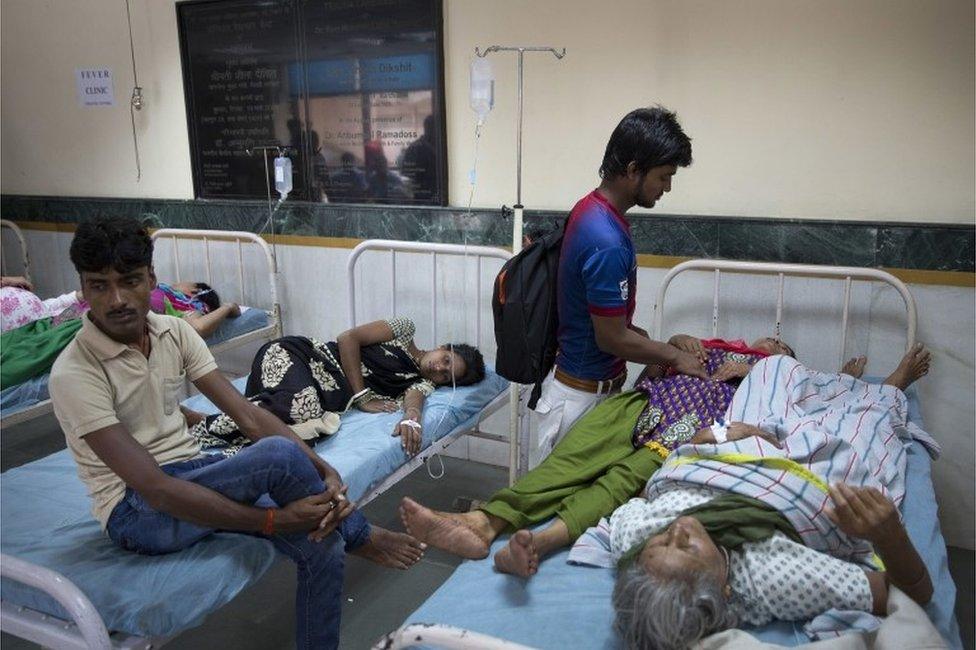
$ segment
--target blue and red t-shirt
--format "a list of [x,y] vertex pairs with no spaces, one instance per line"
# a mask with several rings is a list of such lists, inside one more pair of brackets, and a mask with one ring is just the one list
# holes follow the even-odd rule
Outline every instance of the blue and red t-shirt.
[[559,320],[557,365],[564,371],[576,377],[593,380],[612,379],[625,369],[625,360],[601,351],[597,345],[591,314],[608,317],[623,316],[631,323],[635,307],[636,281],[636,257],[628,223],[604,197],[594,190],[578,202],[571,212],[561,247],[558,280],[558,314]]

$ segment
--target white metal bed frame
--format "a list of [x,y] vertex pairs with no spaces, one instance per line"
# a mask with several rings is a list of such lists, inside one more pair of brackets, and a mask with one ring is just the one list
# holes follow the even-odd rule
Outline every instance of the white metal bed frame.
[[[700,259],[695,259],[676,265],[663,278],[652,313],[653,331],[652,339],[661,340],[665,299],[671,282],[681,273],[700,271],[713,273],[712,336],[716,336],[719,322],[719,294],[722,273],[773,275],[778,276],[777,302],[775,332],[778,338],[781,329],[784,299],[785,277],[811,277],[844,279],[844,301],[840,355],[843,363],[846,342],[852,281],[885,282],[899,292],[905,303],[907,349],[914,344],[917,327],[917,312],[914,299],[906,285],[891,274],[877,269],[865,268]],[[443,624],[412,623],[397,629],[378,640],[372,650],[398,650],[419,646],[459,650],[532,650],[526,646],[490,635]]]
[[[270,309],[265,309],[269,317],[269,324],[210,347],[211,352],[215,355],[247,344],[255,340],[279,338],[282,334],[281,314],[278,292],[278,276],[276,260],[268,244],[256,234],[250,232],[183,229],[159,229],[151,234],[154,243],[164,239],[172,241],[172,247],[176,281],[182,281],[179,241],[203,241],[206,258],[206,281],[214,286],[210,242],[228,242],[237,244],[237,295],[239,304],[248,305],[249,292],[245,280],[245,246],[256,246],[264,263],[262,270],[266,274],[271,302]],[[2,419],[1,426],[8,426],[32,420],[54,411],[49,399],[14,413]],[[11,222],[3,221],[1,226],[11,228],[20,241],[25,260],[28,260],[25,240],[19,228]],[[228,295],[229,291],[220,282],[221,295]],[[30,263],[24,262],[28,269]]]
[[[180,240],[203,242],[206,266],[206,280],[209,285],[214,286],[210,244],[214,242],[229,242],[237,244],[237,290],[238,304],[257,308],[247,300],[249,295],[245,281],[245,246],[257,246],[264,264],[271,303],[268,310],[269,323],[264,327],[246,333],[210,347],[211,353],[216,354],[239,347],[255,340],[279,338],[282,334],[281,310],[278,296],[279,278],[277,262],[273,253],[266,241],[257,234],[249,232],[167,228],[162,228],[151,233],[154,244],[164,239],[172,241],[173,259],[177,282],[183,281],[179,245]],[[216,283],[221,296],[228,295],[228,289],[221,283]]]
[[[16,238],[20,248],[22,264],[24,268],[23,275],[30,282],[30,260],[25,237],[21,229],[14,222],[4,219],[0,219],[0,230],[5,228],[11,231]],[[5,257],[0,257],[0,274],[7,276],[9,273]]]
[[[101,617],[87,596],[65,576],[43,567],[5,554],[0,554],[0,576],[18,581],[43,591],[59,602],[70,615],[71,621],[38,612],[26,607],[0,601],[0,628],[4,631],[46,646],[60,648],[108,650],[112,649],[141,650],[162,647],[170,638],[149,638],[108,631]],[[475,257],[479,275],[483,258],[507,260],[511,254],[503,249],[484,247],[371,240],[362,243],[352,251],[347,265],[351,325],[356,325],[355,282],[356,263],[365,251],[387,251],[392,253],[395,279],[396,252],[428,253],[433,257],[432,286],[435,290],[432,302],[432,332],[436,338],[436,277],[438,256],[448,255]],[[456,432],[434,443],[372,489],[357,503],[362,507],[464,434],[507,443],[509,437],[482,432],[477,424],[473,430]],[[232,239],[236,236],[253,241],[252,233],[227,233],[219,231],[199,231],[175,230],[176,235],[183,238]],[[508,404],[508,392],[500,395],[483,409],[479,422]],[[479,291],[477,300],[479,320],[475,345],[481,346],[482,334],[480,319],[482,298]],[[155,237],[170,236],[174,231],[160,230]],[[392,308],[396,309],[395,282]],[[275,308],[279,305],[274,292]],[[506,650],[517,650],[509,645]]]
[[[430,314],[431,342],[439,342],[437,326],[437,264],[439,256],[474,258],[476,262],[476,276],[480,281],[483,259],[508,260],[512,254],[507,250],[491,247],[389,240],[367,240],[356,246],[350,254],[347,264],[347,274],[350,327],[358,325],[357,312],[356,267],[362,255],[368,251],[389,252],[390,259],[391,314],[397,314],[397,253],[427,254],[431,257],[431,295]],[[511,411],[509,436],[482,432],[479,425],[489,416],[512,403],[512,391],[507,391],[497,397],[484,408],[474,429],[467,431],[457,431],[433,443],[368,492],[358,503],[361,507],[383,493],[433,456],[441,452],[464,435],[508,444],[519,453],[512,455],[517,461],[511,472],[519,475],[528,469],[528,429],[526,425],[527,411],[524,407],[524,400],[519,397]],[[481,348],[483,328],[481,326],[482,294],[479,290],[476,299],[475,312],[477,320],[475,346]]]

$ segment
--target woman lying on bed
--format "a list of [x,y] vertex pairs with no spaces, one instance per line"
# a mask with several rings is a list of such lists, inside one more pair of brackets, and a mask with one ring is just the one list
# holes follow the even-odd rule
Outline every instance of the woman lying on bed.
[[[927,571],[900,521],[897,506],[904,496],[905,444],[913,436],[925,445],[935,445],[926,434],[907,422],[907,401],[901,390],[928,371],[929,353],[920,345],[914,347],[882,385],[870,385],[845,376],[815,373],[782,355],[758,362],[737,391],[729,408],[729,418],[758,422],[750,437],[723,442],[722,427],[710,427],[697,433],[698,445],[686,445],[670,454],[663,466],[649,481],[643,498],[636,498],[616,510],[609,521],[610,553],[620,568],[613,598],[617,628],[629,648],[686,648],[700,638],[742,623],[761,625],[774,620],[808,620],[833,609],[885,614],[888,584],[897,586],[920,605],[929,601],[933,590]],[[879,570],[871,557],[875,551],[887,569]]]
[[[467,344],[449,344],[427,351],[419,349],[414,342],[415,325],[411,320],[399,317],[365,324],[341,333],[334,342],[324,343],[312,338],[290,335],[267,343],[257,352],[244,393],[251,401],[272,412],[308,441],[335,432],[339,424],[338,414],[353,406],[363,411],[374,413],[404,411],[404,417],[391,433],[401,438],[401,446],[412,456],[420,450],[422,439],[422,413],[425,400],[438,386],[463,386],[480,382],[485,376],[484,360],[477,349]],[[226,453],[236,453],[247,441],[230,418],[222,414],[207,416],[184,410],[191,425],[190,433],[198,437],[204,446],[226,445]]]
[[[677,335],[668,342],[701,358],[712,379],[671,374],[650,366],[644,379],[639,379],[635,390],[610,398],[581,419],[540,465],[525,475],[511,487],[499,491],[480,510],[458,514],[432,511],[405,497],[401,504],[401,518],[411,535],[431,545],[466,558],[486,558],[491,542],[505,530],[517,530],[506,547],[494,555],[497,569],[526,577],[536,574],[541,557],[573,542],[588,528],[639,492],[670,450],[691,440],[697,431],[725,413],[740,380],[747,374],[752,364],[772,354],[794,354],[791,348],[774,338],[762,338],[747,346],[744,341],[702,340],[686,335]],[[730,428],[730,439],[754,435],[753,431],[734,423]],[[557,515],[551,526],[536,534],[525,528],[548,518]]]
[[[150,307],[153,312],[184,318],[202,338],[209,337],[226,318],[234,318],[240,315],[240,308],[234,303],[221,304],[218,294],[206,283],[196,282],[182,282],[172,284],[158,283],[150,295]],[[23,277],[3,276],[0,280],[0,330],[6,332],[45,318],[53,318],[52,324],[57,325],[67,320],[79,318],[88,308],[79,291],[72,291],[57,297],[43,300],[33,293],[33,286]]]
[[212,335],[224,320],[240,316],[241,310],[237,304],[230,302],[222,304],[216,291],[208,283],[198,282],[180,282],[169,284],[159,282],[150,295],[150,309],[155,313],[180,317],[185,319],[201,337],[206,338]]

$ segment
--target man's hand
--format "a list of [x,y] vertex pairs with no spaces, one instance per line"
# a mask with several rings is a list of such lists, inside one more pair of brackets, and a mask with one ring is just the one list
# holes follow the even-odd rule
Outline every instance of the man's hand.
[[727,361],[714,372],[711,377],[714,381],[723,382],[738,378],[739,379],[744,378],[749,372],[751,368],[749,364],[738,362]]
[[835,506],[824,509],[827,517],[847,535],[867,540],[874,545],[879,546],[904,534],[904,529],[897,510],[893,503],[874,488],[849,486],[843,483],[836,483],[828,489]]
[[422,442],[422,426],[414,426],[407,422],[416,422],[416,420],[403,420],[395,426],[392,436],[401,438],[401,445],[407,454],[411,456],[416,455],[420,450]]
[[371,413],[390,413],[399,410],[397,404],[393,401],[382,399],[372,399],[356,406],[358,409],[364,412]]
[[703,364],[707,361],[707,352],[703,346],[701,340],[695,337],[683,334],[678,334],[671,337],[669,343],[678,349],[693,355]]
[[348,486],[342,485],[337,492],[330,489],[326,491],[326,495],[331,494],[335,495],[330,503],[330,510],[326,515],[319,523],[317,528],[310,533],[308,537],[311,541],[318,542],[329,536],[339,525],[342,521],[352,513],[354,509],[354,505],[346,496]]
[[771,434],[755,426],[741,422],[731,422],[727,428],[727,441],[736,441],[745,439],[749,437],[756,437],[761,438],[778,448],[782,448],[780,442]]
[[692,354],[687,352],[678,350],[671,364],[671,368],[678,374],[683,374],[704,379],[709,378],[700,360]]

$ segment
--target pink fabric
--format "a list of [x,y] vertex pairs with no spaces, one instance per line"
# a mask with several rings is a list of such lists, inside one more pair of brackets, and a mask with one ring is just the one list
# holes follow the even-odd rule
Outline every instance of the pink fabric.
[[49,316],[42,300],[32,292],[18,287],[2,287],[0,291],[0,330],[5,332]]
[[755,349],[749,347],[744,340],[739,339],[728,341],[721,339],[703,339],[702,342],[703,347],[708,348],[720,349],[733,352],[752,355],[757,355],[763,358],[770,356],[767,352]]

